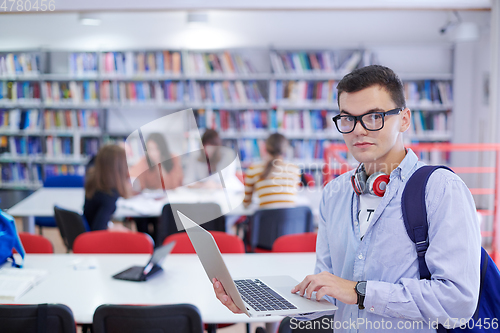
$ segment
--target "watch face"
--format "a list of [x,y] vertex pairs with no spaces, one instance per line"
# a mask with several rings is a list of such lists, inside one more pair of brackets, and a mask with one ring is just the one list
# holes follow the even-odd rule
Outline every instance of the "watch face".
[[365,295],[366,293],[366,281],[362,281],[360,282],[356,285],[356,289],[359,294]]

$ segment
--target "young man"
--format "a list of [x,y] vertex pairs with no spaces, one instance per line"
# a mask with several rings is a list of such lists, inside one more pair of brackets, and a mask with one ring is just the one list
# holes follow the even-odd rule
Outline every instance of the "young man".
[[[320,207],[320,217],[316,252],[317,256],[315,275],[308,276],[291,291],[311,298],[314,291],[317,299],[325,297],[340,308],[335,313],[335,332],[384,332],[391,330],[410,332],[435,332],[433,326],[437,323],[453,325],[471,317],[475,309],[479,291],[480,251],[480,234],[474,201],[469,190],[460,178],[447,170],[439,169],[432,174],[426,188],[426,204],[429,228],[429,245],[425,258],[432,280],[420,280],[418,261],[414,243],[408,237],[402,217],[401,196],[409,177],[423,164],[411,150],[404,147],[402,135],[410,126],[411,114],[405,103],[402,83],[393,71],[386,67],[374,65],[358,69],[345,76],[338,84],[338,100],[340,114],[334,118],[337,128],[342,134],[349,151],[360,164],[357,169],[340,176],[325,186]],[[214,287],[217,296],[232,312],[240,312],[225,292],[219,282],[215,280]],[[388,182],[386,187],[373,186]]]

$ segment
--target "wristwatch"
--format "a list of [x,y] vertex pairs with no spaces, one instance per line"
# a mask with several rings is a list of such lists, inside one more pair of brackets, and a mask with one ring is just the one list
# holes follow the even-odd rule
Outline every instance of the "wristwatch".
[[362,310],[366,307],[364,307],[364,302],[366,291],[366,281],[359,281],[354,288],[357,294],[357,301],[358,307],[361,311]]

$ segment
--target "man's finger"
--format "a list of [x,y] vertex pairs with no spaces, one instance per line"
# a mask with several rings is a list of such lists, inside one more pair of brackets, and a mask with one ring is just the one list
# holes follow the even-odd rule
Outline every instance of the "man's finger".
[[299,292],[299,295],[302,296],[304,295],[305,291],[308,286],[310,282],[310,276],[306,276],[306,278],[300,283],[292,289],[293,294],[294,293]]
[[309,299],[311,299],[312,295],[313,292],[320,288],[319,286],[320,286],[318,282],[314,279],[308,284],[306,291],[306,297]]
[[328,287],[324,286],[317,291],[316,296],[316,300],[319,301],[326,295],[328,294]]
[[234,313],[242,313],[242,311],[236,306],[232,300],[228,295],[224,295],[223,297],[222,295],[222,301],[225,306]]

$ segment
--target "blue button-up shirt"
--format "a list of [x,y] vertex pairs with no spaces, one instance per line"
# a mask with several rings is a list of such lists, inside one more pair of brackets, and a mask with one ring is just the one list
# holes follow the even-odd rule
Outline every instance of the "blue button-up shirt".
[[384,197],[375,211],[365,235],[361,241],[357,216],[359,199],[352,189],[350,178],[353,172],[347,173],[333,180],[325,187],[321,203],[317,247],[317,259],[315,274],[326,271],[342,278],[354,281],[367,281],[366,296],[364,302],[365,310],[359,310],[357,305],[348,305],[329,297],[339,307],[335,314],[335,332],[385,332],[389,331],[420,332],[434,332],[433,324],[437,322],[451,324],[470,318],[475,310],[479,293],[480,275],[480,228],[472,195],[462,180],[457,175],[440,168],[430,176],[425,192],[429,229],[429,246],[425,258],[432,280],[420,280],[418,261],[415,246],[407,234],[402,217],[401,202],[402,193],[409,178],[423,164],[409,148],[406,156],[397,168],[392,171]]

